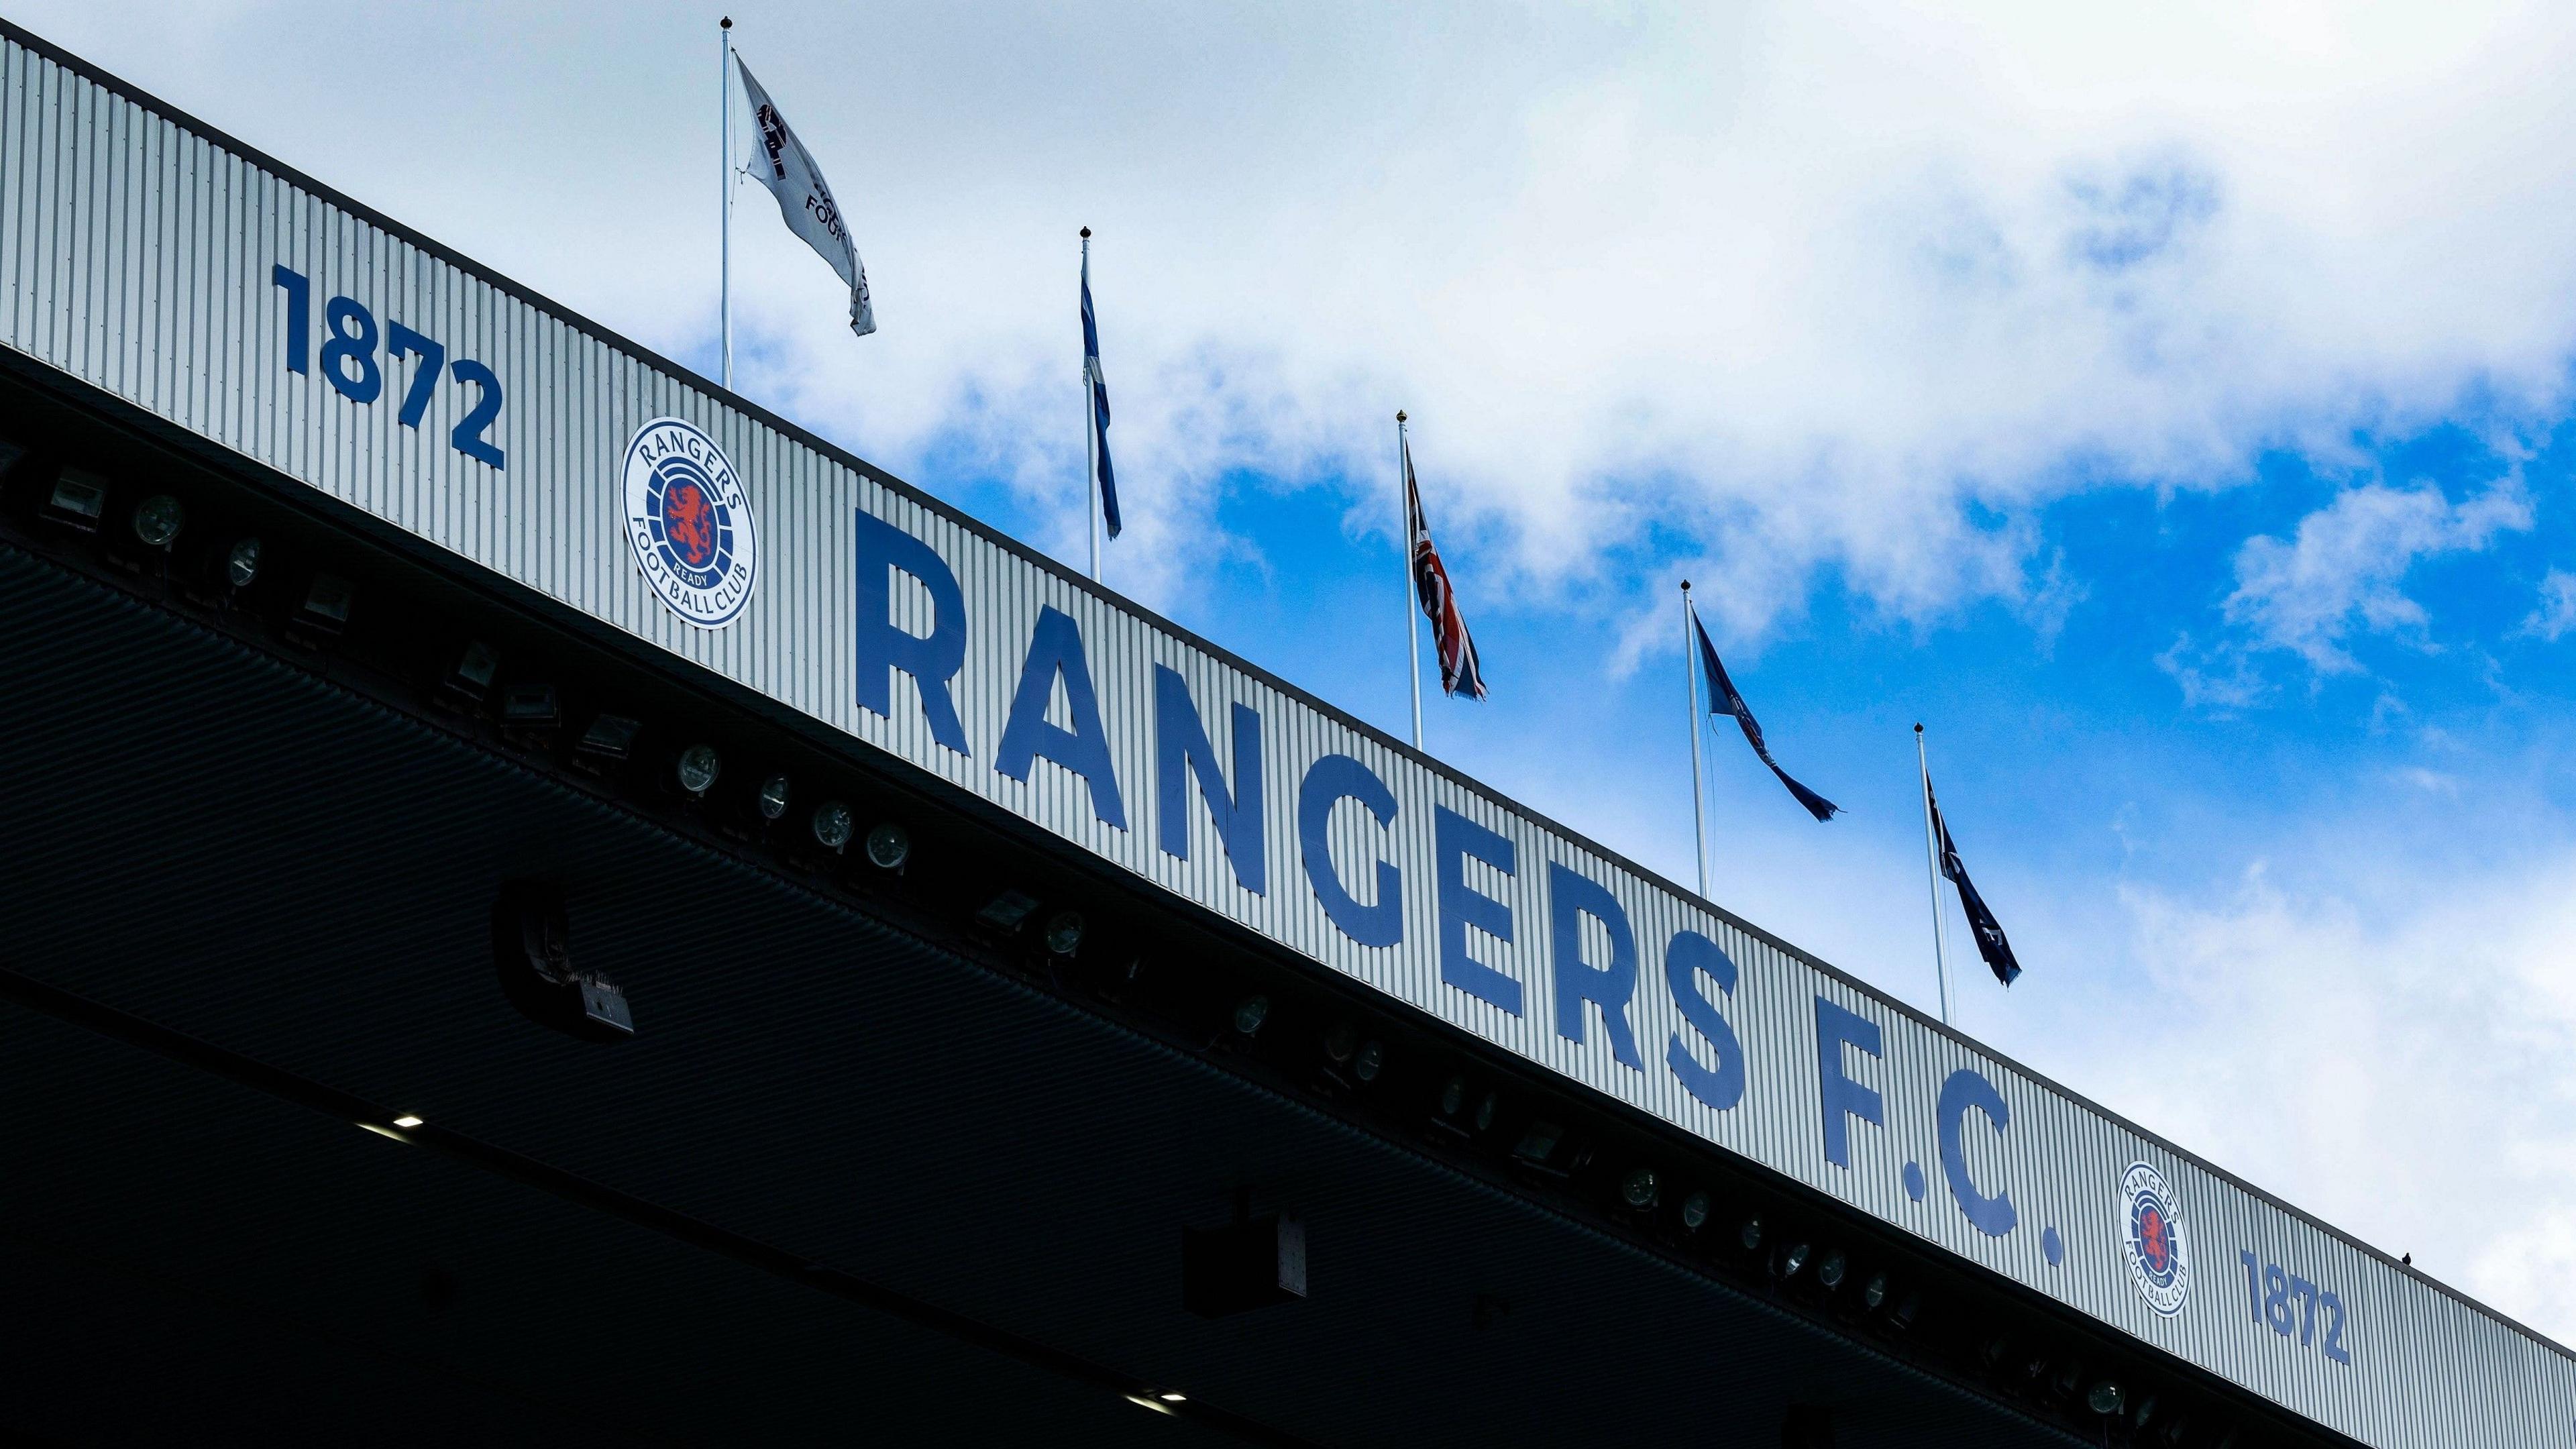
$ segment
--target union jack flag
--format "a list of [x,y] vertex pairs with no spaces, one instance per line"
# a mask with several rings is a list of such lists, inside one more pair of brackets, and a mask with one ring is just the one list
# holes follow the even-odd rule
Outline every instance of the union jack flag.
[[1476,649],[1457,604],[1454,590],[1427,526],[1407,442],[1402,446],[1411,559],[1417,602],[1433,627],[1444,692],[1453,696],[1463,693],[1476,700],[1487,694]]

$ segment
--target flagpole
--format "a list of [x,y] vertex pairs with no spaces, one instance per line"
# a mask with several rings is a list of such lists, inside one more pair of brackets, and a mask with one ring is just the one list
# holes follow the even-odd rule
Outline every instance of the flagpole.
[[1400,549],[1405,577],[1409,672],[1412,705],[1413,745],[1419,751],[1423,746],[1423,725],[1419,649],[1419,627],[1414,618],[1420,608],[1413,555],[1412,488],[1406,439],[1406,414],[1400,409],[1396,416],[1399,435],[1399,467]]
[[1927,874],[1934,929],[1941,1016],[1945,1025],[1950,1025],[1952,1017],[1951,990],[1946,965],[1945,935],[1939,890],[1940,873],[1939,852],[1932,793],[1928,775],[1928,758],[1925,751],[1923,726],[1918,721],[1914,727],[1918,749],[1918,765],[1921,775],[1927,848]]
[[721,160],[720,225],[720,316],[722,385],[729,391],[733,387],[732,337],[730,313],[730,223],[733,180],[731,85],[734,68],[730,16],[720,18],[722,45],[720,139]]
[[[1086,531],[1088,536],[1091,580],[1098,584],[1101,576],[1102,546],[1100,530],[1101,511],[1097,456],[1098,431],[1097,392],[1090,373],[1090,362],[1087,354],[1084,363],[1083,384],[1086,412]],[[1084,284],[1087,290],[1087,268],[1091,229],[1086,226],[1080,230]]]
[[1710,894],[1700,734],[1702,718],[1699,691],[1699,666],[1694,654],[1692,631],[1695,620],[1688,579],[1681,582],[1684,630],[1686,689],[1690,727],[1694,828],[1700,894],[1705,899]]

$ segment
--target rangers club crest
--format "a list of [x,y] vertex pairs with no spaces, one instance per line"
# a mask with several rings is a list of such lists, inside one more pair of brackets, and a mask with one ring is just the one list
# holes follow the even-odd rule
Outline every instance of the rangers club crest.
[[669,609],[701,628],[722,628],[737,618],[756,584],[759,559],[758,535],[741,481],[729,460],[707,435],[685,420],[665,416],[643,425],[626,450],[623,471],[623,525],[645,578]]
[[2169,1317],[2179,1313],[2189,1292],[2190,1274],[2183,1219],[2171,1187],[2154,1167],[2142,1162],[2129,1166],[2121,1182],[2122,1229],[2130,1275],[2141,1296],[2157,1313]]

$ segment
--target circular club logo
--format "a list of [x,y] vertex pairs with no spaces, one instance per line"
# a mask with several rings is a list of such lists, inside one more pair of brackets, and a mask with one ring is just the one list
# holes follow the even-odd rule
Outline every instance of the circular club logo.
[[2128,1167],[2121,1184],[2123,1235],[2130,1275],[2141,1296],[2157,1313],[2171,1317],[2180,1311],[2189,1291],[2190,1267],[2185,1243],[2183,1219],[2171,1188],[2154,1166],[2141,1162]]
[[730,461],[705,433],[682,419],[664,417],[645,424],[636,434],[625,453],[623,476],[624,527],[645,578],[669,608],[700,628],[720,628],[735,620],[754,589],[759,563],[758,535],[741,482]]

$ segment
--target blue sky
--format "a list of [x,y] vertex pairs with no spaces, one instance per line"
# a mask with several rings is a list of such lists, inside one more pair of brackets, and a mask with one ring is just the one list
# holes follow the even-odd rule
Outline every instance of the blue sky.
[[[1406,720],[1391,414],[1409,408],[1433,521],[1495,688],[1487,703],[1427,702],[1433,753],[1678,880],[1693,876],[1674,585],[1689,576],[1784,766],[1851,812],[1819,827],[1725,734],[1710,737],[1716,899],[1919,1005],[1933,1001],[1910,723],[1924,720],[1957,841],[2030,971],[2009,994],[1963,970],[1961,1024],[2021,1061],[2565,1340],[2576,1323],[2576,505],[2569,426],[2576,314],[2575,21],[2544,7],[2231,5],[1310,6],[1283,13],[1167,4],[840,8],[743,0],[740,44],[839,192],[870,270],[882,332],[852,340],[830,274],[746,194],[736,225],[742,390],[1012,533],[1081,557],[1076,227],[1099,228],[1093,274],[1130,521],[1108,580],[1189,627],[1395,733]],[[716,7],[193,5],[14,0],[13,19],[651,347],[713,369]]]

